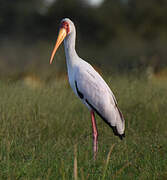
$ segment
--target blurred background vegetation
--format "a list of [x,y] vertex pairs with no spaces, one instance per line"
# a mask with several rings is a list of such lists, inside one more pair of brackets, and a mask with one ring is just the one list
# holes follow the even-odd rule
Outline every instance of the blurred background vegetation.
[[166,57],[167,57],[166,45],[167,41],[167,0],[149,0],[145,1],[137,0],[53,0],[0,0],[0,78],[4,78],[19,79],[27,74],[31,74],[45,80],[56,75],[61,75],[66,72],[65,58],[63,48],[60,48],[56,55],[54,65],[50,66],[49,61],[50,55],[56,40],[60,20],[65,17],[68,17],[74,21],[77,29],[77,39],[76,48],[79,55],[90,63],[96,66],[96,68],[109,73],[128,73],[137,72],[137,74],[144,74],[142,73],[167,75],[166,67],[167,63]]

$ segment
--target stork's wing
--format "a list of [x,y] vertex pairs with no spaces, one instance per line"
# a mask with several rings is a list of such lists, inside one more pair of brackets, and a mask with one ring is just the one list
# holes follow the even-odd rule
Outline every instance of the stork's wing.
[[[93,67],[87,63],[81,68],[79,66],[76,70],[75,77],[77,92],[79,93],[79,97],[82,93],[83,97],[83,99],[93,106],[104,118],[108,118],[109,117],[104,117],[113,111],[114,112],[117,107],[117,103],[115,98],[112,92],[108,86],[99,74],[95,71]],[[114,117],[116,115],[113,115],[113,116]]]
[[117,103],[114,95],[108,86],[100,75],[96,72],[92,66],[87,63],[83,62],[86,63],[80,67],[76,68],[75,75],[75,82],[76,90],[77,94],[87,106],[94,110],[103,120],[113,128],[114,134],[120,136],[120,138],[122,138],[125,126],[124,125],[124,119],[122,114],[117,105]]

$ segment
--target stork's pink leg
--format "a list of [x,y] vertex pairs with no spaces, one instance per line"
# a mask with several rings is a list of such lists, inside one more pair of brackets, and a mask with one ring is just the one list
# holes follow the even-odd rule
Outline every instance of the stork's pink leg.
[[96,158],[98,147],[98,133],[96,124],[95,115],[93,110],[91,110],[91,118],[92,124],[93,138],[93,143],[94,157],[94,161]]

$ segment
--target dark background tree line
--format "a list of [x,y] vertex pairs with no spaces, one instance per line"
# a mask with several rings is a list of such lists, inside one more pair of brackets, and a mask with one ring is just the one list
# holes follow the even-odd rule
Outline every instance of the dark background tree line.
[[[167,63],[166,57],[167,57],[166,45],[167,41],[167,1],[163,0],[149,0],[145,1],[137,0],[105,0],[100,6],[91,6],[88,1],[80,0],[57,0],[50,3],[46,0],[1,0],[0,5],[0,75],[16,72],[37,71],[43,72],[49,70],[48,62],[49,56],[55,42],[60,21],[64,17],[68,17],[72,19],[76,25],[77,29],[77,42],[76,47],[81,57],[96,65],[109,71],[126,72],[130,72],[137,69],[140,72],[145,71],[150,65],[155,73],[166,67]],[[60,69],[64,68],[64,61],[58,60],[64,58],[63,49],[60,48],[60,53],[58,53],[57,68]],[[51,71],[54,71],[54,67]]]

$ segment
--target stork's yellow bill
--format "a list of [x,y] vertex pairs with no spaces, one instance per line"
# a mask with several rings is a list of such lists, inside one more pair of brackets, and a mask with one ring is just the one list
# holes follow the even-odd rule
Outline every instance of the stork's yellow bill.
[[67,33],[65,28],[60,28],[57,40],[54,48],[50,59],[50,65],[52,63],[54,56],[58,48],[64,39],[66,37]]

